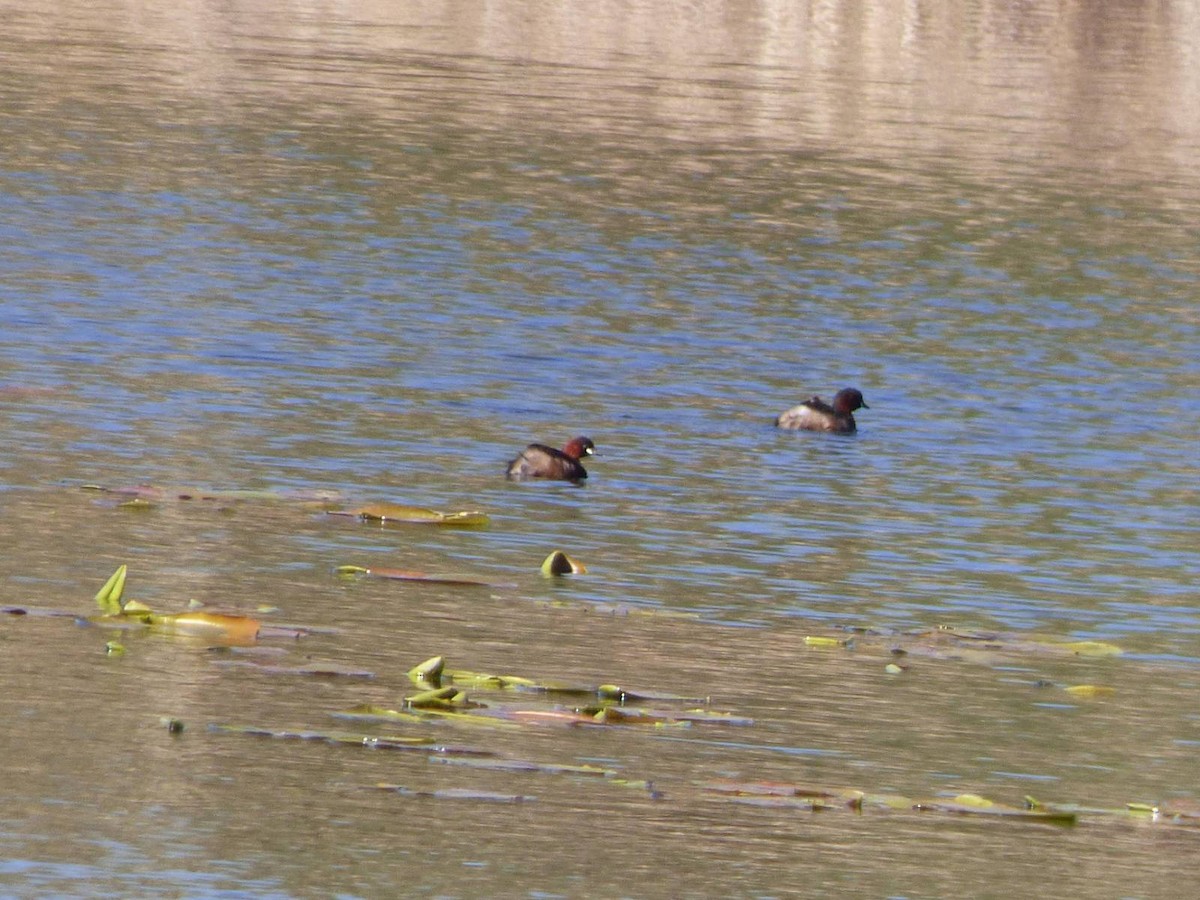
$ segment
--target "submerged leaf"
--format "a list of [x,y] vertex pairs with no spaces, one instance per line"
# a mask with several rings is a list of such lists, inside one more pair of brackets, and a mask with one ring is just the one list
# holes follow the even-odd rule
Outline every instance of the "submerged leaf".
[[166,634],[182,635],[212,639],[222,639],[234,642],[252,642],[257,639],[261,625],[256,619],[241,615],[207,612],[186,612],[181,614],[151,615],[149,623],[151,629]]
[[1097,641],[1080,641],[1057,645],[1077,655],[1089,657],[1099,657],[1118,656],[1123,654],[1122,648],[1110,643]]
[[148,510],[153,509],[157,506],[154,502],[140,497],[135,498],[121,502],[117,508],[136,510]]
[[516,803],[536,801],[536,797],[525,795],[511,794],[463,788],[453,788],[434,790],[422,790],[409,788],[403,785],[384,783],[378,783],[376,788],[390,792],[406,797],[436,799],[481,800],[495,802]]
[[366,704],[360,704],[344,712],[332,713],[336,717],[345,719],[369,721],[398,721],[414,723],[426,721],[422,716],[412,713]]
[[483,579],[464,575],[430,574],[423,572],[390,568],[368,568],[351,565],[341,565],[335,570],[338,575],[346,577],[375,577],[393,580],[450,585],[494,587],[499,585]]
[[146,484],[114,487],[95,484],[80,485],[82,490],[91,491],[120,498],[129,498],[119,506],[153,505],[154,501],[196,501],[219,502],[256,501],[271,503],[294,503],[327,507],[338,500],[338,493],[325,490],[305,490],[283,491],[245,489],[223,489],[213,490],[184,486],[164,487]]
[[995,806],[995,802],[979,795],[966,793],[958,795],[953,798],[951,802],[961,806],[976,808],[991,808]]
[[477,748],[444,744],[433,737],[381,737],[356,733],[324,731],[291,731],[270,729],[265,727],[224,724],[209,724],[208,729],[213,732],[306,741],[312,741],[374,749],[409,751],[443,755],[494,756],[494,752]]
[[523,772],[562,775],[577,775],[608,778],[615,778],[618,774],[616,769],[585,764],[580,765],[539,763],[527,760],[509,759],[449,758],[431,758],[435,764],[447,765],[502,772]]
[[546,710],[521,709],[508,712],[507,717],[515,720],[541,722],[552,724],[575,726],[597,724],[592,716],[561,710]]
[[1065,688],[1067,692],[1075,696],[1092,698],[1096,697],[1109,696],[1115,694],[1115,689],[1111,687],[1091,684],[1082,684],[1078,685],[1072,685]]
[[287,666],[263,664],[243,659],[237,660],[219,660],[213,664],[231,668],[235,667],[249,669],[253,671],[272,675],[360,679],[373,679],[376,675],[370,670],[357,669],[335,663],[325,663],[315,662],[298,666]]

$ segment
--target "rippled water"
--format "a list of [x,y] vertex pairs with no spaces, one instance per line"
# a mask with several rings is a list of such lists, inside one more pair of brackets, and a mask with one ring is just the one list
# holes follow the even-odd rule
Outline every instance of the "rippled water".
[[[181,7],[168,17],[129,5],[13,8],[0,102],[0,523],[6,603],[84,612],[114,566],[129,563],[134,594],[152,604],[277,605],[279,619],[341,630],[282,651],[376,671],[368,684],[241,675],[196,646],[136,637],[120,661],[102,657],[104,637],[52,618],[18,617],[3,624],[3,758],[10,760],[0,883],[15,893],[610,895],[829,893],[987,895],[1048,878],[1047,890],[1104,896],[1081,872],[1110,881],[1194,869],[1187,831],[1150,838],[1130,826],[1048,833],[938,819],[806,815],[716,802],[697,787],[716,778],[806,782],[926,796],[964,791],[1107,806],[1194,798],[1195,690],[1200,651],[1196,495],[1200,373],[1195,224],[1200,205],[1194,27],[1187,5],[880,6],[704,4],[670,12],[629,2],[593,12],[391,4],[345,10]],[[651,735],[544,732],[488,738],[513,757],[605,762],[662,785],[665,799],[569,779],[456,772],[381,754],[205,735],[204,721],[331,729],[328,713],[361,701],[397,703],[408,667],[437,652],[458,666],[699,695],[756,721],[752,728]],[[284,505],[169,504],[144,514],[115,509],[78,488],[85,482],[339,491],[349,504],[380,499],[491,513],[489,529],[454,532],[365,526]],[[895,680],[882,675],[896,633],[945,625],[1031,637],[1111,640],[1127,651],[1120,661],[934,656]],[[515,485],[502,479],[505,462],[528,440],[558,443],[580,432],[598,443],[586,485]],[[870,403],[851,438],[776,431],[772,417],[801,398],[855,384]],[[341,563],[475,573],[512,585],[488,591],[336,580]],[[365,790],[378,781],[520,792],[531,804],[406,800]],[[867,626],[886,636],[853,652],[820,652],[803,639]],[[587,562],[589,575],[552,585],[535,570],[556,546]],[[1040,682],[1114,685],[1115,697],[1086,704],[1045,692]],[[197,725],[173,740],[157,724],[165,713]]]

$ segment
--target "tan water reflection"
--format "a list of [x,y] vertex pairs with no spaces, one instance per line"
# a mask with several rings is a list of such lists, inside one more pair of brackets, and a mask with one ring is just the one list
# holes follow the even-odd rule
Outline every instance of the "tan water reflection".
[[313,115],[341,117],[353,108],[384,119],[421,117],[444,102],[440,115],[482,132],[560,131],[563,142],[588,129],[665,140],[834,152],[901,162],[917,155],[984,175],[1016,165],[1087,170],[1102,178],[1153,176],[1158,185],[1193,191],[1200,121],[1196,7],[1189,3],[888,2],[758,2],[558,4],[363,3],[335,12],[319,4],[180,4],[164,16],[135,5],[53,4],[29,7],[16,26],[16,39],[33,43],[24,57],[49,75],[30,87],[47,102],[65,93],[84,95],[138,72],[139,86],[172,98],[160,110],[168,118],[178,100],[221,104],[221,115],[253,114],[265,102],[301,102]]

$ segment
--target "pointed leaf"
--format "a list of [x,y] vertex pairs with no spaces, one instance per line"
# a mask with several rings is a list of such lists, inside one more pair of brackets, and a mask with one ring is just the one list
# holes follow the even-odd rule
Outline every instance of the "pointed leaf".
[[121,611],[121,599],[126,579],[127,565],[121,565],[106,582],[94,598],[104,615],[118,615]]
[[413,681],[426,681],[435,683],[439,681],[444,670],[445,661],[443,656],[435,656],[423,662],[410,670],[407,674]]

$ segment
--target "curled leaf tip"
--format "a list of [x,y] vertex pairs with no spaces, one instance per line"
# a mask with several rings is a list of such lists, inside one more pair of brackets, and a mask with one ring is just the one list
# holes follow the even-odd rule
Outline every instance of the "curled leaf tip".
[[560,550],[554,550],[543,562],[540,569],[543,575],[550,576],[559,576],[569,574],[583,574],[587,571],[586,567],[572,559]]
[[413,680],[435,682],[440,678],[443,672],[445,660],[443,656],[436,656],[426,660],[417,666],[410,670],[408,674]]

